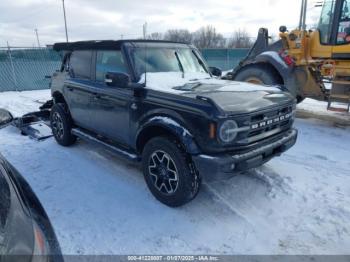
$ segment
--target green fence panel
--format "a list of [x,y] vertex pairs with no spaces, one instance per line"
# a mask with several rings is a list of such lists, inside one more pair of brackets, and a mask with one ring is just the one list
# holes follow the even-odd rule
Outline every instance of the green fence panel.
[[230,70],[235,68],[239,63],[247,54],[249,50],[250,49],[205,49],[201,50],[203,56],[206,60],[208,62],[209,66],[212,66],[220,68],[220,69],[225,71]]
[[49,79],[45,78],[45,76],[51,75],[60,67],[61,59],[58,53],[48,48],[27,49],[19,48],[14,48],[6,49],[0,49],[0,91],[15,91],[36,90],[49,88]]

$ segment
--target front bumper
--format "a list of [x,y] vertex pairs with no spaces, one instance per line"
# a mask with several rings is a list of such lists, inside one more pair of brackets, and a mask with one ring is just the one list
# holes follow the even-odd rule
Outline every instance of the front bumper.
[[274,157],[279,156],[290,148],[296,143],[298,132],[296,129],[292,129],[284,135],[278,140],[269,144],[260,147],[246,153],[236,154],[230,155],[232,154],[210,155],[200,155],[192,157],[197,169],[202,177],[206,180],[217,180],[230,178],[235,172],[242,172],[262,165],[270,160]]

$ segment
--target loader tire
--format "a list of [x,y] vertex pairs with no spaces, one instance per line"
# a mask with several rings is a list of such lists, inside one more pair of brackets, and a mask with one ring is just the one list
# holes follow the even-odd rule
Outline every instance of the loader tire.
[[53,106],[51,110],[50,119],[51,126],[54,137],[58,144],[67,147],[74,144],[76,141],[76,136],[72,135],[71,131],[73,125],[71,117],[69,113],[68,109],[65,104],[59,103]]
[[236,81],[247,82],[255,84],[270,85],[275,85],[282,84],[281,78],[280,77],[277,72],[276,72],[269,67],[265,66],[249,66],[239,71],[236,75],[234,79]]

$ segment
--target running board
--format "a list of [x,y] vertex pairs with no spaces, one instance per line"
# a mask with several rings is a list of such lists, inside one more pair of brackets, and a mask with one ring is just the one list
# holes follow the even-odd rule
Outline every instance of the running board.
[[87,131],[85,131],[79,128],[75,128],[71,130],[72,134],[87,142],[100,146],[113,153],[117,155],[127,159],[134,162],[138,162],[142,159],[137,155],[133,153],[127,151],[117,146],[107,142],[93,134]]

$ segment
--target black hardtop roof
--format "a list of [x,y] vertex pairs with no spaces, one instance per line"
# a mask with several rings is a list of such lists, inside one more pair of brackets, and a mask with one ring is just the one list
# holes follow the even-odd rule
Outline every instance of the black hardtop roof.
[[189,44],[169,41],[155,40],[99,40],[101,41],[95,40],[90,41],[67,42],[59,43],[55,43],[52,48],[56,51],[64,51],[85,50],[108,49],[120,49],[122,45],[127,43],[139,45],[137,44],[148,44],[146,43],[155,44],[167,44],[167,46],[171,46],[172,45],[174,46],[185,45],[189,46]]

